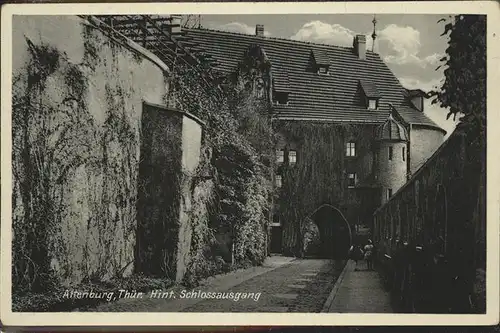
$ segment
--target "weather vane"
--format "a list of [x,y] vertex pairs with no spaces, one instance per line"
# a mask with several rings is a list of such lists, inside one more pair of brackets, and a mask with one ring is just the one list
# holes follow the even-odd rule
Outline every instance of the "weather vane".
[[376,38],[377,36],[376,31],[376,27],[377,19],[376,21],[376,16],[374,13],[372,22],[373,24],[373,32],[371,36],[373,40],[372,47],[372,52],[374,51],[374,47]]

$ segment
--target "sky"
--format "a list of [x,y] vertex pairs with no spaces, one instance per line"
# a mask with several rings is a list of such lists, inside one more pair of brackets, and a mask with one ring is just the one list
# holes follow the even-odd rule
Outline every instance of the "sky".
[[[437,22],[442,18],[448,19],[449,15],[419,15],[415,14],[401,15],[380,14],[376,16],[377,22],[376,26],[377,36],[374,49],[386,63],[405,88],[413,89],[417,88],[427,91],[440,86],[444,79],[443,68],[436,70],[440,63],[439,61],[445,54],[448,36],[441,36],[446,22]],[[255,34],[255,24],[263,24],[266,36],[352,47],[353,36],[357,34],[367,34],[367,48],[372,48],[373,15],[355,14],[323,14],[315,15],[288,14],[284,15],[201,15],[201,24],[203,28],[251,34]],[[441,108],[427,100],[424,109],[427,115],[450,134],[454,128],[456,123],[452,118],[446,120],[447,110]]]

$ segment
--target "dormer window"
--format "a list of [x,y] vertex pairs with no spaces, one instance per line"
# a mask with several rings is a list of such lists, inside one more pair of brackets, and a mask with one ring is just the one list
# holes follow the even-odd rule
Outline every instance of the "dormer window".
[[288,100],[290,88],[290,84],[289,80],[288,71],[286,67],[281,67],[277,66],[272,69],[273,75],[272,81],[273,103],[277,105],[288,105]]
[[281,92],[275,91],[273,95],[273,99],[275,104],[278,105],[288,105],[288,92]]
[[329,67],[327,66],[319,66],[318,69],[317,73],[321,75],[328,75],[328,71]]
[[412,105],[419,111],[423,112],[424,110],[424,98],[426,97],[426,93],[419,89],[408,90],[407,88],[406,92],[409,99]]
[[320,75],[328,75],[329,68],[330,64],[330,61],[327,53],[326,50],[320,49],[314,49],[316,50],[311,50],[310,59],[310,65],[313,71]]
[[360,80],[359,83],[360,88],[362,96],[363,97],[366,104],[366,108],[370,110],[374,110],[378,109],[379,99],[381,98],[381,94],[379,92],[375,83],[371,81],[364,80]]

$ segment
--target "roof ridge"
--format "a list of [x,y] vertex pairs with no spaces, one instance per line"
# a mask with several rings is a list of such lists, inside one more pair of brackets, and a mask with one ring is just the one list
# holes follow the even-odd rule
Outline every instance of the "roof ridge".
[[[243,50],[250,44],[260,44],[266,52],[270,51],[270,59],[277,70],[274,76],[276,86],[286,87],[289,80],[290,87],[289,105],[280,107],[280,117],[298,119],[326,119],[338,121],[364,122],[369,121],[378,123],[386,120],[386,103],[393,103],[404,123],[422,124],[443,130],[428,116],[414,107],[407,99],[406,90],[401,81],[378,53],[367,50],[367,61],[359,60],[352,47],[348,47],[283,38],[261,36],[203,28],[185,28],[186,32],[221,64],[220,71],[228,71],[235,66]],[[329,58],[335,65],[331,75],[319,75],[306,69],[310,51],[326,52]],[[363,104],[357,92],[359,80],[370,82],[369,86],[374,85],[379,94],[381,112],[370,112]],[[347,72],[352,72],[347,77],[343,74]],[[291,49],[298,52],[290,52]]]
[[[237,32],[232,32],[214,29],[204,28],[182,28],[188,32],[191,31],[200,31],[213,32],[217,33],[248,37],[258,39],[262,39],[282,41],[288,42],[294,44],[299,44],[317,46],[328,48],[336,48],[344,50],[351,50],[354,48],[347,46],[343,46],[331,44],[326,44],[306,41],[290,39],[290,38],[279,37],[259,36]],[[366,53],[380,58],[380,55],[377,53],[367,49]]]

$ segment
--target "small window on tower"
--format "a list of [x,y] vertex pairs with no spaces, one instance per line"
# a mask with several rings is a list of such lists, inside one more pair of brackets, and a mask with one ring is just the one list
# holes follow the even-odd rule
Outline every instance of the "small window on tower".
[[352,157],[356,156],[355,143],[356,142],[347,142],[346,145],[346,156]]
[[284,150],[277,150],[276,154],[277,158],[277,163],[283,163],[284,161]]
[[388,188],[390,189],[387,189],[387,199],[390,199],[392,197],[393,193],[393,192],[392,188]]
[[406,160],[406,156],[404,155],[406,155],[406,151],[405,147],[402,147],[402,158],[404,162]]
[[281,188],[282,184],[282,176],[280,175],[276,175],[275,178],[275,184],[276,188]]
[[348,188],[354,188],[356,184],[356,174],[354,173],[348,173]]
[[295,164],[297,160],[297,152],[294,150],[290,150],[288,155],[289,163],[290,164]]
[[393,147],[388,147],[388,153],[389,151],[388,159],[391,160],[392,160],[393,156]]

